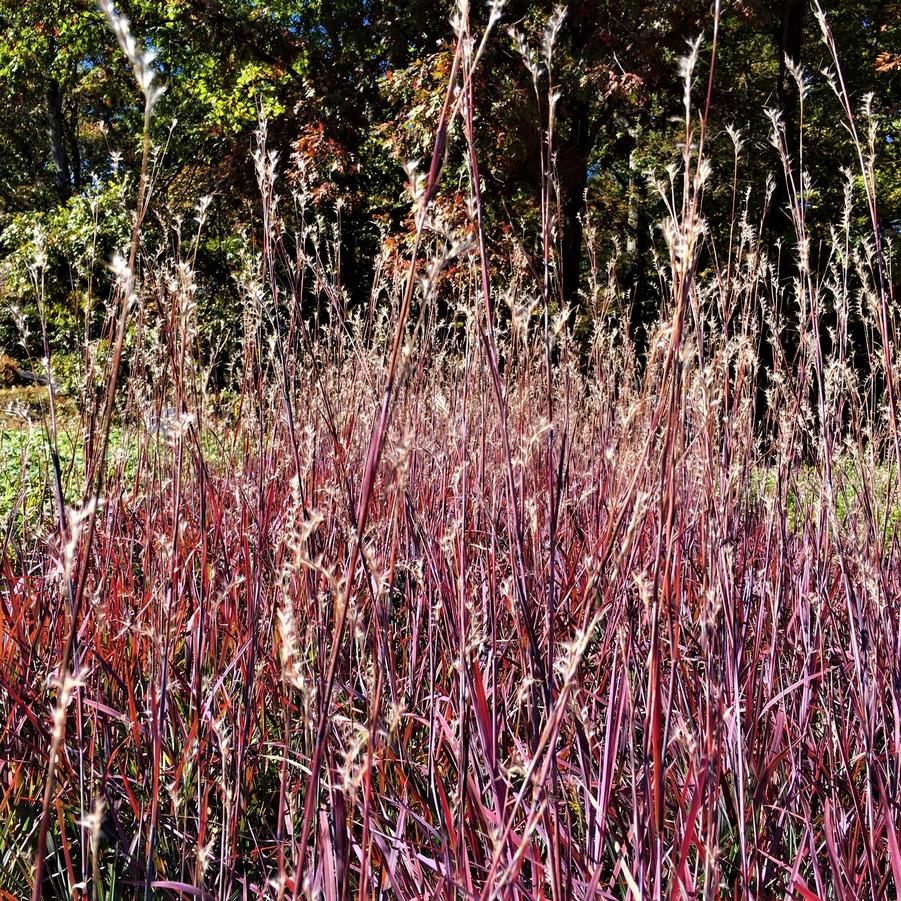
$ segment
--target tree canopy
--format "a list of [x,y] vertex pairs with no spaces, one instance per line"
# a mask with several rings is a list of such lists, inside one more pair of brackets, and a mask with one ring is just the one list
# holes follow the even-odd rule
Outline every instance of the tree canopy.
[[[198,260],[208,287],[204,302],[224,323],[238,299],[229,271],[254,228],[255,185],[250,153],[257,122],[264,117],[286,184],[303,189],[313,208],[341,224],[341,287],[351,304],[366,297],[371,273],[386,238],[402,252],[408,212],[403,199],[404,163],[429,154],[452,48],[450,5],[421,0],[272,0],[128,0],[121,10],[149,51],[165,88],[153,121],[156,218],[184,217],[203,196],[211,196],[210,227]],[[639,318],[655,316],[653,293],[644,290],[653,264],[653,224],[659,216],[647,176],[671,162],[682,95],[677,61],[699,34],[702,63],[710,65],[713,19],[706,5],[683,1],[586,0],[562,4],[550,69],[538,64],[556,6],[544,0],[509,0],[475,88],[479,151],[486,163],[485,200],[494,252],[500,260],[528,262],[535,252],[526,225],[538,216],[550,97],[556,97],[552,153],[557,183],[555,292],[575,306],[585,303],[587,223],[604,259],[618,248],[621,270],[633,293]],[[0,265],[1,341],[16,341],[8,307],[28,308],[27,261],[38,231],[54,266],[55,337],[61,338],[79,321],[89,277],[103,281],[102,264],[129,228],[119,198],[140,164],[141,107],[120,50],[91,0],[1,0],[0,9],[0,237],[5,259]],[[783,179],[771,142],[767,108],[779,112],[793,157],[802,124],[813,228],[836,220],[844,187],[837,171],[851,161],[849,139],[827,79],[819,73],[829,64],[814,15],[805,0],[743,0],[723,6],[707,128],[721,176],[708,202],[712,228],[731,214],[732,128],[743,135],[743,183],[757,185],[760,207],[768,175],[774,179],[768,227],[777,241],[785,224]],[[841,49],[844,76],[855,101],[873,117],[883,226],[891,233],[901,218],[901,6],[882,0],[833,0],[823,5]],[[453,213],[455,180],[447,178],[440,198]],[[452,164],[462,167],[462,138],[451,134]],[[809,85],[801,120],[796,73]]]

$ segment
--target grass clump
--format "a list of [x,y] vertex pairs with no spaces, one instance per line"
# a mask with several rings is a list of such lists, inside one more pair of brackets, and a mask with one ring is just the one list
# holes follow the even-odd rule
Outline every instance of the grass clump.
[[[103,361],[87,362],[77,442],[66,438],[51,385],[47,428],[4,432],[4,468],[17,480],[3,501],[22,508],[22,533],[3,560],[0,630],[1,841],[11,893],[65,897],[467,898],[889,897],[901,878],[898,796],[899,627],[898,430],[893,333],[898,311],[873,243],[837,229],[827,282],[811,271],[800,188],[789,192],[798,278],[780,281],[751,208],[737,209],[732,244],[719,253],[702,215],[712,169],[704,154],[706,117],[690,107],[699,47],[685,60],[685,133],[681,161],[659,184],[664,212],[659,321],[639,362],[616,288],[580,340],[556,292],[553,155],[547,147],[540,263],[533,283],[511,287],[504,310],[483,224],[472,79],[489,33],[473,35],[463,6],[431,163],[409,171],[414,234],[406,276],[378,281],[368,313],[346,312],[323,264],[335,251],[278,201],[278,164],[261,129],[253,158],[261,196],[261,239],[243,270],[244,320],[229,415],[218,417],[197,325],[191,241],[162,256],[142,244],[140,224],[154,181],[145,169],[130,255],[119,260]],[[431,205],[451,133],[465,145],[466,233],[457,234]],[[151,110],[152,93],[129,30],[110,12]],[[871,351],[869,376],[851,370],[850,325]]]

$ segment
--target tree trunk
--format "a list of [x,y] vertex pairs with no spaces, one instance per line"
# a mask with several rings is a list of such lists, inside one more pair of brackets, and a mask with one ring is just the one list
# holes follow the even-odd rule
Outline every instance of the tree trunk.
[[[799,101],[798,88],[787,64],[787,59],[796,65],[800,64],[802,47],[806,0],[779,0],[776,30],[774,36],[779,63],[778,101],[785,133],[786,146],[791,162],[791,175],[796,185],[799,185],[798,161],[800,145],[799,128]],[[788,174],[784,172],[776,178],[776,185],[769,214],[769,228],[774,237],[784,235],[791,221],[784,210],[789,199]]]
[[561,266],[560,271],[561,293],[565,302],[571,303],[577,300],[580,284],[583,237],[582,213],[584,208],[584,193],[587,180],[587,175],[579,184],[571,185],[562,202]]
[[60,198],[63,202],[69,198],[72,186],[69,160],[66,145],[65,125],[62,104],[62,94],[60,86],[55,80],[51,80],[46,90],[45,96],[47,111],[47,124],[51,147],[52,158],[55,171],[57,190]]
[[71,183],[75,191],[81,191],[83,183],[80,147],[78,141],[78,108],[77,103],[73,103],[70,115],[67,121],[67,131],[69,151]]
[[568,112],[564,121],[567,126],[568,136],[560,141],[556,150],[556,168],[560,191],[561,233],[560,288],[563,300],[567,303],[575,303],[578,299],[583,251],[583,225],[582,216],[585,206],[585,192],[587,187],[589,158],[594,141],[590,132],[590,123],[587,106],[583,103],[576,103]]

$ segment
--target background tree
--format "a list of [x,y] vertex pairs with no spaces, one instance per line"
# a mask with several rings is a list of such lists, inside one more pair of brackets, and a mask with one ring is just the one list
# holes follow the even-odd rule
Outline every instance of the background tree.
[[[265,116],[288,183],[311,194],[320,213],[341,224],[339,286],[352,305],[364,301],[384,234],[402,236],[406,223],[402,163],[427,155],[440,104],[437,87],[447,75],[450,7],[421,0],[352,0],[256,3],[252,0],[130,0],[124,11],[156,58],[167,91],[158,106],[153,140],[166,151],[158,162],[154,209],[162,219],[192,210],[202,195],[212,195],[208,230],[199,255],[207,322],[224,328],[238,316],[233,272],[246,238],[253,240],[256,191],[249,155],[258,117]],[[555,223],[555,281],[559,298],[580,306],[585,285],[585,221],[593,219],[603,262],[618,254],[620,275],[630,292],[634,326],[658,315],[653,276],[653,225],[661,213],[647,187],[647,174],[670,163],[681,94],[676,65],[689,39],[706,30],[701,62],[710,61],[710,11],[686,0],[639,2],[589,0],[569,4],[556,42],[552,75],[557,105],[554,150],[559,192]],[[137,166],[138,111],[121,55],[90,0],[0,0],[0,233],[7,260],[0,264],[0,304],[27,302],[21,267],[36,224],[48,229],[48,244],[61,250],[73,231],[89,229],[100,197],[109,205]],[[797,92],[786,57],[812,75],[805,111],[805,165],[811,174],[810,221],[815,233],[833,219],[843,196],[837,169],[852,158],[835,99],[819,71],[827,62],[807,0],[746,0],[724,5],[708,138],[721,185],[708,198],[707,213],[714,234],[731,216],[731,152],[725,126],[740,127],[745,139],[743,179],[761,187],[771,174],[777,187],[768,221],[774,240],[784,235],[784,183],[770,145],[766,107],[779,109],[790,142],[798,134]],[[514,39],[499,31],[476,83],[479,152],[484,162],[486,212],[496,260],[534,270],[539,249],[532,240],[541,190],[540,148],[547,115],[546,80],[537,96]],[[878,169],[886,229],[899,220],[900,62],[898,4],[876,0],[829,1],[825,6],[841,46],[845,76],[857,102],[872,92],[874,114],[880,119]],[[508,0],[503,20],[536,48],[555,7],[549,0]],[[67,278],[61,253],[53,287],[55,304],[77,308],[78,279]],[[459,228],[466,228],[465,211],[454,208],[463,168],[444,181],[444,206]],[[115,246],[114,218],[106,217],[107,233],[98,250],[102,261]],[[451,134],[451,167],[463,159],[459,137]],[[12,341],[8,320],[0,341]]]

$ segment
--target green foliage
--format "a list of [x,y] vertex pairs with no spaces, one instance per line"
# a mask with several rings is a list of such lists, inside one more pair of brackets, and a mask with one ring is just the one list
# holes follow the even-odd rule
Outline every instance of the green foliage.
[[43,355],[37,307],[42,291],[49,335],[54,346],[69,347],[83,337],[86,315],[91,308],[96,319],[109,292],[108,260],[126,245],[130,228],[123,198],[129,187],[126,179],[116,178],[71,198],[64,204],[45,210],[28,210],[1,218],[0,245],[0,345],[10,350],[24,341],[26,353],[37,356]]
[[[53,517],[54,499],[50,447],[40,427],[25,428],[4,430],[0,435],[0,518],[6,527],[9,516],[14,514],[19,529],[25,521],[33,525]],[[83,479],[83,467],[81,459],[75,452],[75,443],[66,431],[59,436],[59,450],[64,488],[69,502],[76,500],[72,492],[81,490]]]
[[127,152],[140,112],[133,107],[133,92],[121,52],[93,3],[62,3],[51,0],[25,0],[21,2],[0,4],[0,148],[0,211],[43,209],[85,189],[92,177],[108,175],[111,150]]
[[[448,8],[421,0],[346,0],[258,4],[255,0],[130,0],[122,5],[136,36],[158,55],[154,64],[167,89],[156,108],[152,140],[159,149],[144,249],[160,238],[153,214],[167,221],[191,215],[201,195],[215,196],[197,261],[200,316],[217,345],[241,316],[233,274],[243,238],[254,241],[256,188],[249,152],[259,116],[269,120],[269,146],[278,152],[280,172],[329,219],[341,218],[342,287],[352,303],[364,301],[384,234],[400,258],[409,221],[401,164],[429,156],[451,58]],[[494,261],[514,277],[531,277],[541,250],[537,236],[543,133],[550,89],[557,94],[554,150],[559,191],[554,228],[557,288],[579,305],[586,289],[583,222],[596,223],[596,262],[602,267],[616,257],[637,322],[653,321],[658,312],[653,289],[654,224],[664,213],[646,178],[671,163],[683,96],[676,64],[690,39],[703,32],[694,115],[703,109],[712,34],[707,10],[685,0],[570,4],[555,42],[552,72],[539,71],[537,94],[515,38],[498,30],[475,84],[478,151],[484,168],[484,213]],[[121,51],[91,1],[26,0],[0,4],[0,344],[10,349],[19,340],[8,308],[18,305],[33,333],[36,303],[29,275],[37,230],[45,234],[47,315],[52,342],[61,346],[82,332],[87,302],[100,315],[107,285],[104,265],[129,234],[120,194],[134,179],[139,160],[141,105]],[[751,213],[759,214],[767,176],[781,177],[764,108],[778,106],[790,131],[799,125],[797,105],[783,63],[784,35],[797,25],[799,65],[816,74],[828,64],[816,21],[804,4],[751,1],[724,5],[707,137],[718,186],[704,207],[712,232],[725,228],[732,215],[730,125],[742,130],[741,181],[754,186]],[[901,221],[901,60],[897,2],[831,0],[824,5],[840,48],[846,81],[857,105],[871,93],[877,181],[885,227]],[[809,225],[816,247],[843,204],[839,167],[856,163],[827,79],[812,76],[804,111],[804,161],[811,175]],[[503,16],[540,59],[554,3],[543,0],[509,0]],[[467,177],[461,137],[453,129],[439,204],[463,234],[469,226],[456,198]],[[775,240],[787,220],[778,210],[767,221]]]
[[[36,422],[24,421],[19,427],[9,426],[0,430],[0,525],[4,530],[10,526],[9,517],[13,517],[12,526],[19,534],[26,525],[30,529],[55,526],[57,512],[50,441],[43,427]],[[79,422],[74,420],[65,424],[59,433],[56,445],[59,457],[64,499],[67,506],[79,506],[82,500],[85,485],[84,446]],[[134,477],[138,456],[138,437],[133,430],[115,426],[110,431],[110,451],[108,462],[111,474],[120,464],[126,480]]]

